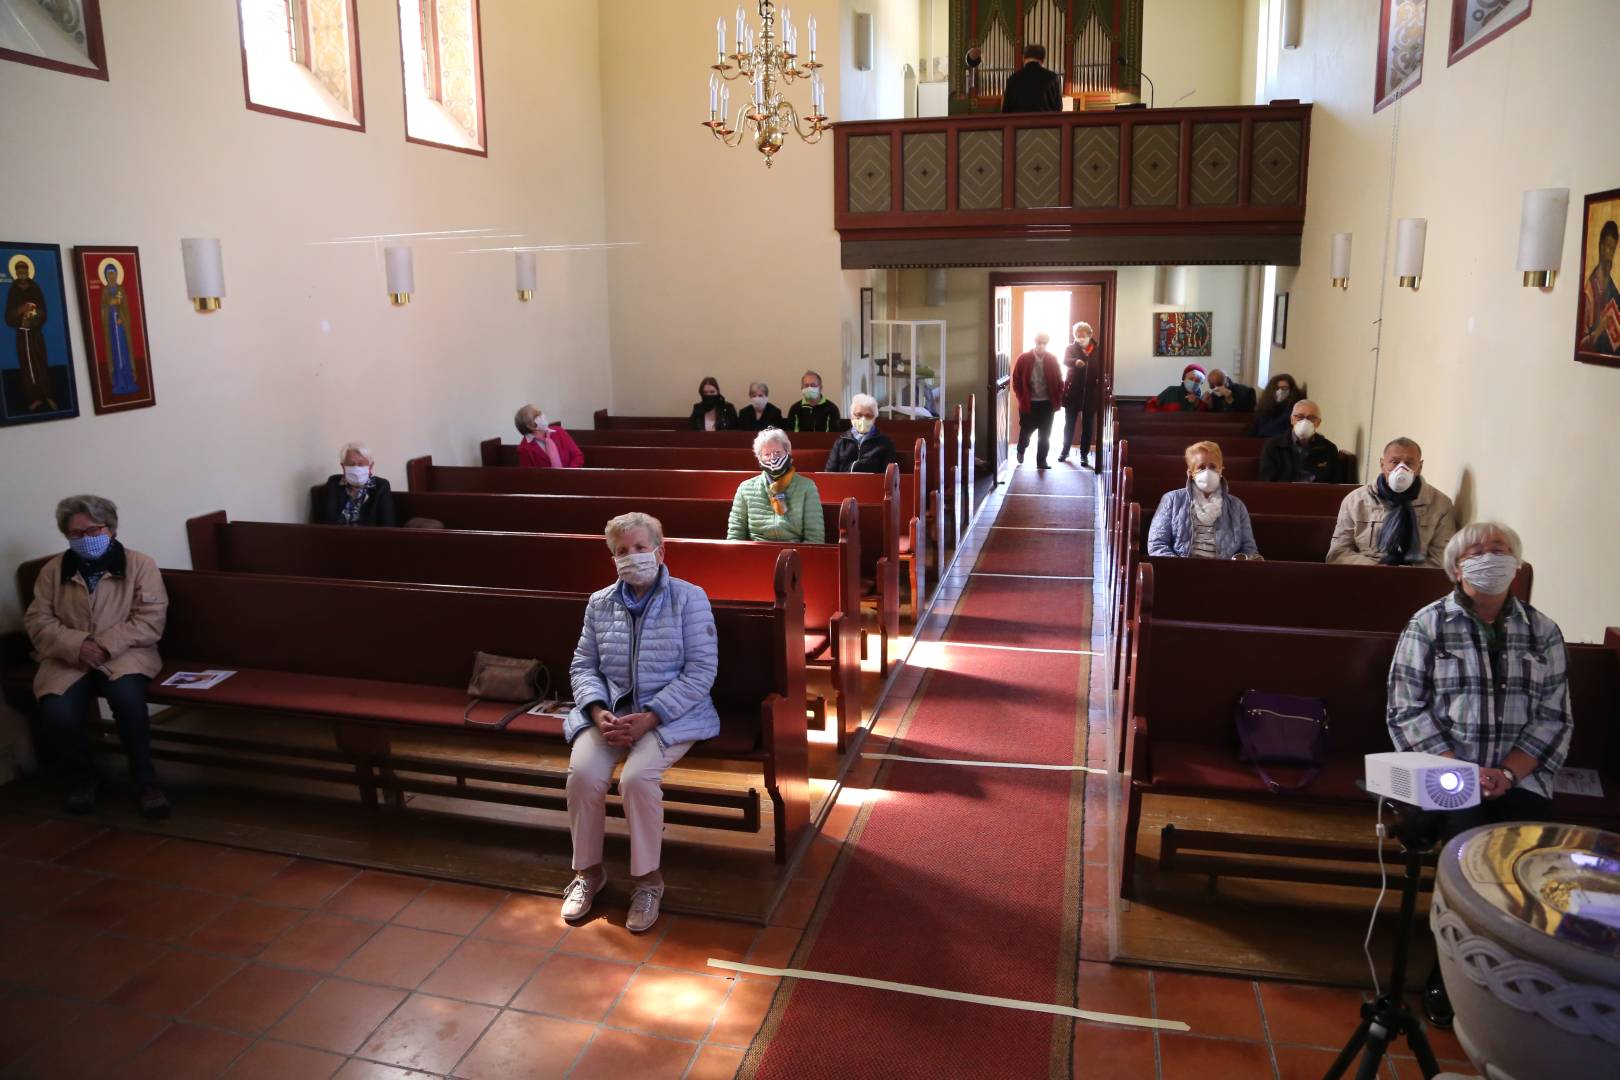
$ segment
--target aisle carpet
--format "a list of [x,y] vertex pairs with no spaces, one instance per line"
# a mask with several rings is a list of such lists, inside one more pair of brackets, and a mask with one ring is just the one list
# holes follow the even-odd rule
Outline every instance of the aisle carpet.
[[[792,966],[978,994],[1074,1005],[1082,894],[1080,828],[1084,773],[887,761],[872,781],[873,791]],[[1091,582],[973,577],[956,605],[944,641],[919,647],[928,667],[910,712],[886,751],[914,757],[1068,765],[1084,763]],[[840,985],[787,981],[740,1074],[769,1078],[1067,1076],[1072,1055],[1073,1021],[1041,1014]],[[1089,574],[1092,534],[991,530],[976,566],[1038,566],[1058,557]],[[1078,510],[1094,508],[1090,500],[1064,499]]]

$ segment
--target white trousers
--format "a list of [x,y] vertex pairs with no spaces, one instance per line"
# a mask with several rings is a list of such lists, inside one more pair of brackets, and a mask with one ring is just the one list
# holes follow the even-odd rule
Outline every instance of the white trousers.
[[651,730],[628,749],[610,745],[596,725],[583,729],[573,742],[566,787],[569,822],[573,849],[572,867],[579,871],[602,863],[606,796],[616,764],[624,763],[618,787],[631,838],[631,875],[639,877],[659,869],[664,818],[661,784],[664,772],[690,749],[692,742],[677,743],[666,749]]

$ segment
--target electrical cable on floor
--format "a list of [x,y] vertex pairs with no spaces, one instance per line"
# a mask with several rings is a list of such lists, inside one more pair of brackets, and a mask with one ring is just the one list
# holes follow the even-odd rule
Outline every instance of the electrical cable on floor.
[[1364,939],[1364,951],[1372,978],[1375,998],[1382,995],[1376,966],[1371,951],[1371,941],[1376,922],[1376,918],[1387,891],[1387,875],[1384,857],[1385,828],[1382,819],[1382,814],[1385,800],[1381,797],[1378,801],[1376,830],[1377,842],[1377,859],[1380,872],[1380,890],[1373,906],[1366,935]]

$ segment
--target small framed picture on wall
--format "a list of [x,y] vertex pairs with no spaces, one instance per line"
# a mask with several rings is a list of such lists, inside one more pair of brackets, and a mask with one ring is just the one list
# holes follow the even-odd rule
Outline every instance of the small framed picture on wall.
[[1272,340],[1273,347],[1286,348],[1287,342],[1287,324],[1290,294],[1285,292],[1275,294],[1274,301],[1274,320]]
[[1448,55],[1448,66],[1453,65],[1476,50],[1530,17],[1533,0],[1452,0],[1452,8]]
[[1620,188],[1588,195],[1584,202],[1580,271],[1582,275],[1578,309],[1575,360],[1582,362],[1620,367],[1620,287],[1616,280],[1615,256],[1620,245]]

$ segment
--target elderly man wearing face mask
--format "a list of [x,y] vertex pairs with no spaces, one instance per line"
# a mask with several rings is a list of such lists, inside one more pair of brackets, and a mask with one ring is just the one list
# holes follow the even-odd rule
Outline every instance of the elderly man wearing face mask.
[[752,447],[763,472],[742,482],[736,491],[728,522],[727,539],[818,544],[825,543],[825,523],[819,492],[815,483],[795,471],[791,443],[785,432],[773,428],[760,432]]
[[[1501,523],[1483,522],[1462,527],[1445,546],[1442,564],[1456,591],[1416,612],[1397,642],[1387,685],[1387,725],[1396,750],[1435,753],[1478,765],[1482,802],[1475,807],[1437,814],[1442,841],[1475,826],[1493,822],[1549,820],[1554,778],[1567,755],[1573,728],[1564,640],[1557,624],[1510,592],[1523,557],[1518,533]],[[1449,1027],[1452,1012],[1437,967],[1430,975],[1423,1008],[1432,1023]]]
[[785,415],[785,427],[792,431],[830,432],[836,430],[841,418],[837,404],[823,397],[823,380],[816,371],[806,371],[801,378],[801,399],[793,404]]
[[1393,439],[1383,450],[1379,474],[1373,482],[1351,492],[1342,502],[1327,559],[1329,563],[1441,567],[1444,549],[1457,529],[1452,499],[1422,479],[1422,450],[1416,442],[1405,437]]
[[608,521],[604,532],[620,581],[589,597],[582,632],[570,669],[571,690],[577,706],[564,722],[564,737],[572,745],[566,789],[575,876],[565,892],[561,915],[571,923],[585,918],[606,880],[603,864],[605,800],[615,766],[624,762],[618,788],[630,835],[633,887],[626,928],[640,934],[656,923],[664,885],[660,870],[664,815],[661,783],[664,773],[698,741],[719,734],[719,717],[710,696],[719,664],[711,602],[699,586],[672,577],[664,566],[664,541],[660,521],[643,513],[628,513]]
[[1051,337],[1043,331],[1035,335],[1033,348],[1016,358],[1011,373],[1012,390],[1017,403],[1019,426],[1017,462],[1023,464],[1031,435],[1037,435],[1036,461],[1038,470],[1047,470],[1050,445],[1050,429],[1055,410],[1053,402],[1060,399],[1063,388],[1063,378],[1058,358],[1047,349]]
[[1235,382],[1223,369],[1211,368],[1203,392],[1208,411],[1220,413],[1225,412],[1251,413],[1255,411],[1257,403],[1256,388]]
[[1169,492],[1162,497],[1151,524],[1148,545],[1149,556],[1260,560],[1246,506],[1228,491],[1223,475],[1224,461],[1220,447],[1210,440],[1190,445],[1185,452],[1189,482],[1184,489]]
[[1276,436],[1264,445],[1259,463],[1259,480],[1275,482],[1338,483],[1340,475],[1339,455],[1336,445],[1318,433],[1322,422],[1321,412],[1314,401],[1305,398],[1294,405],[1290,429]]

